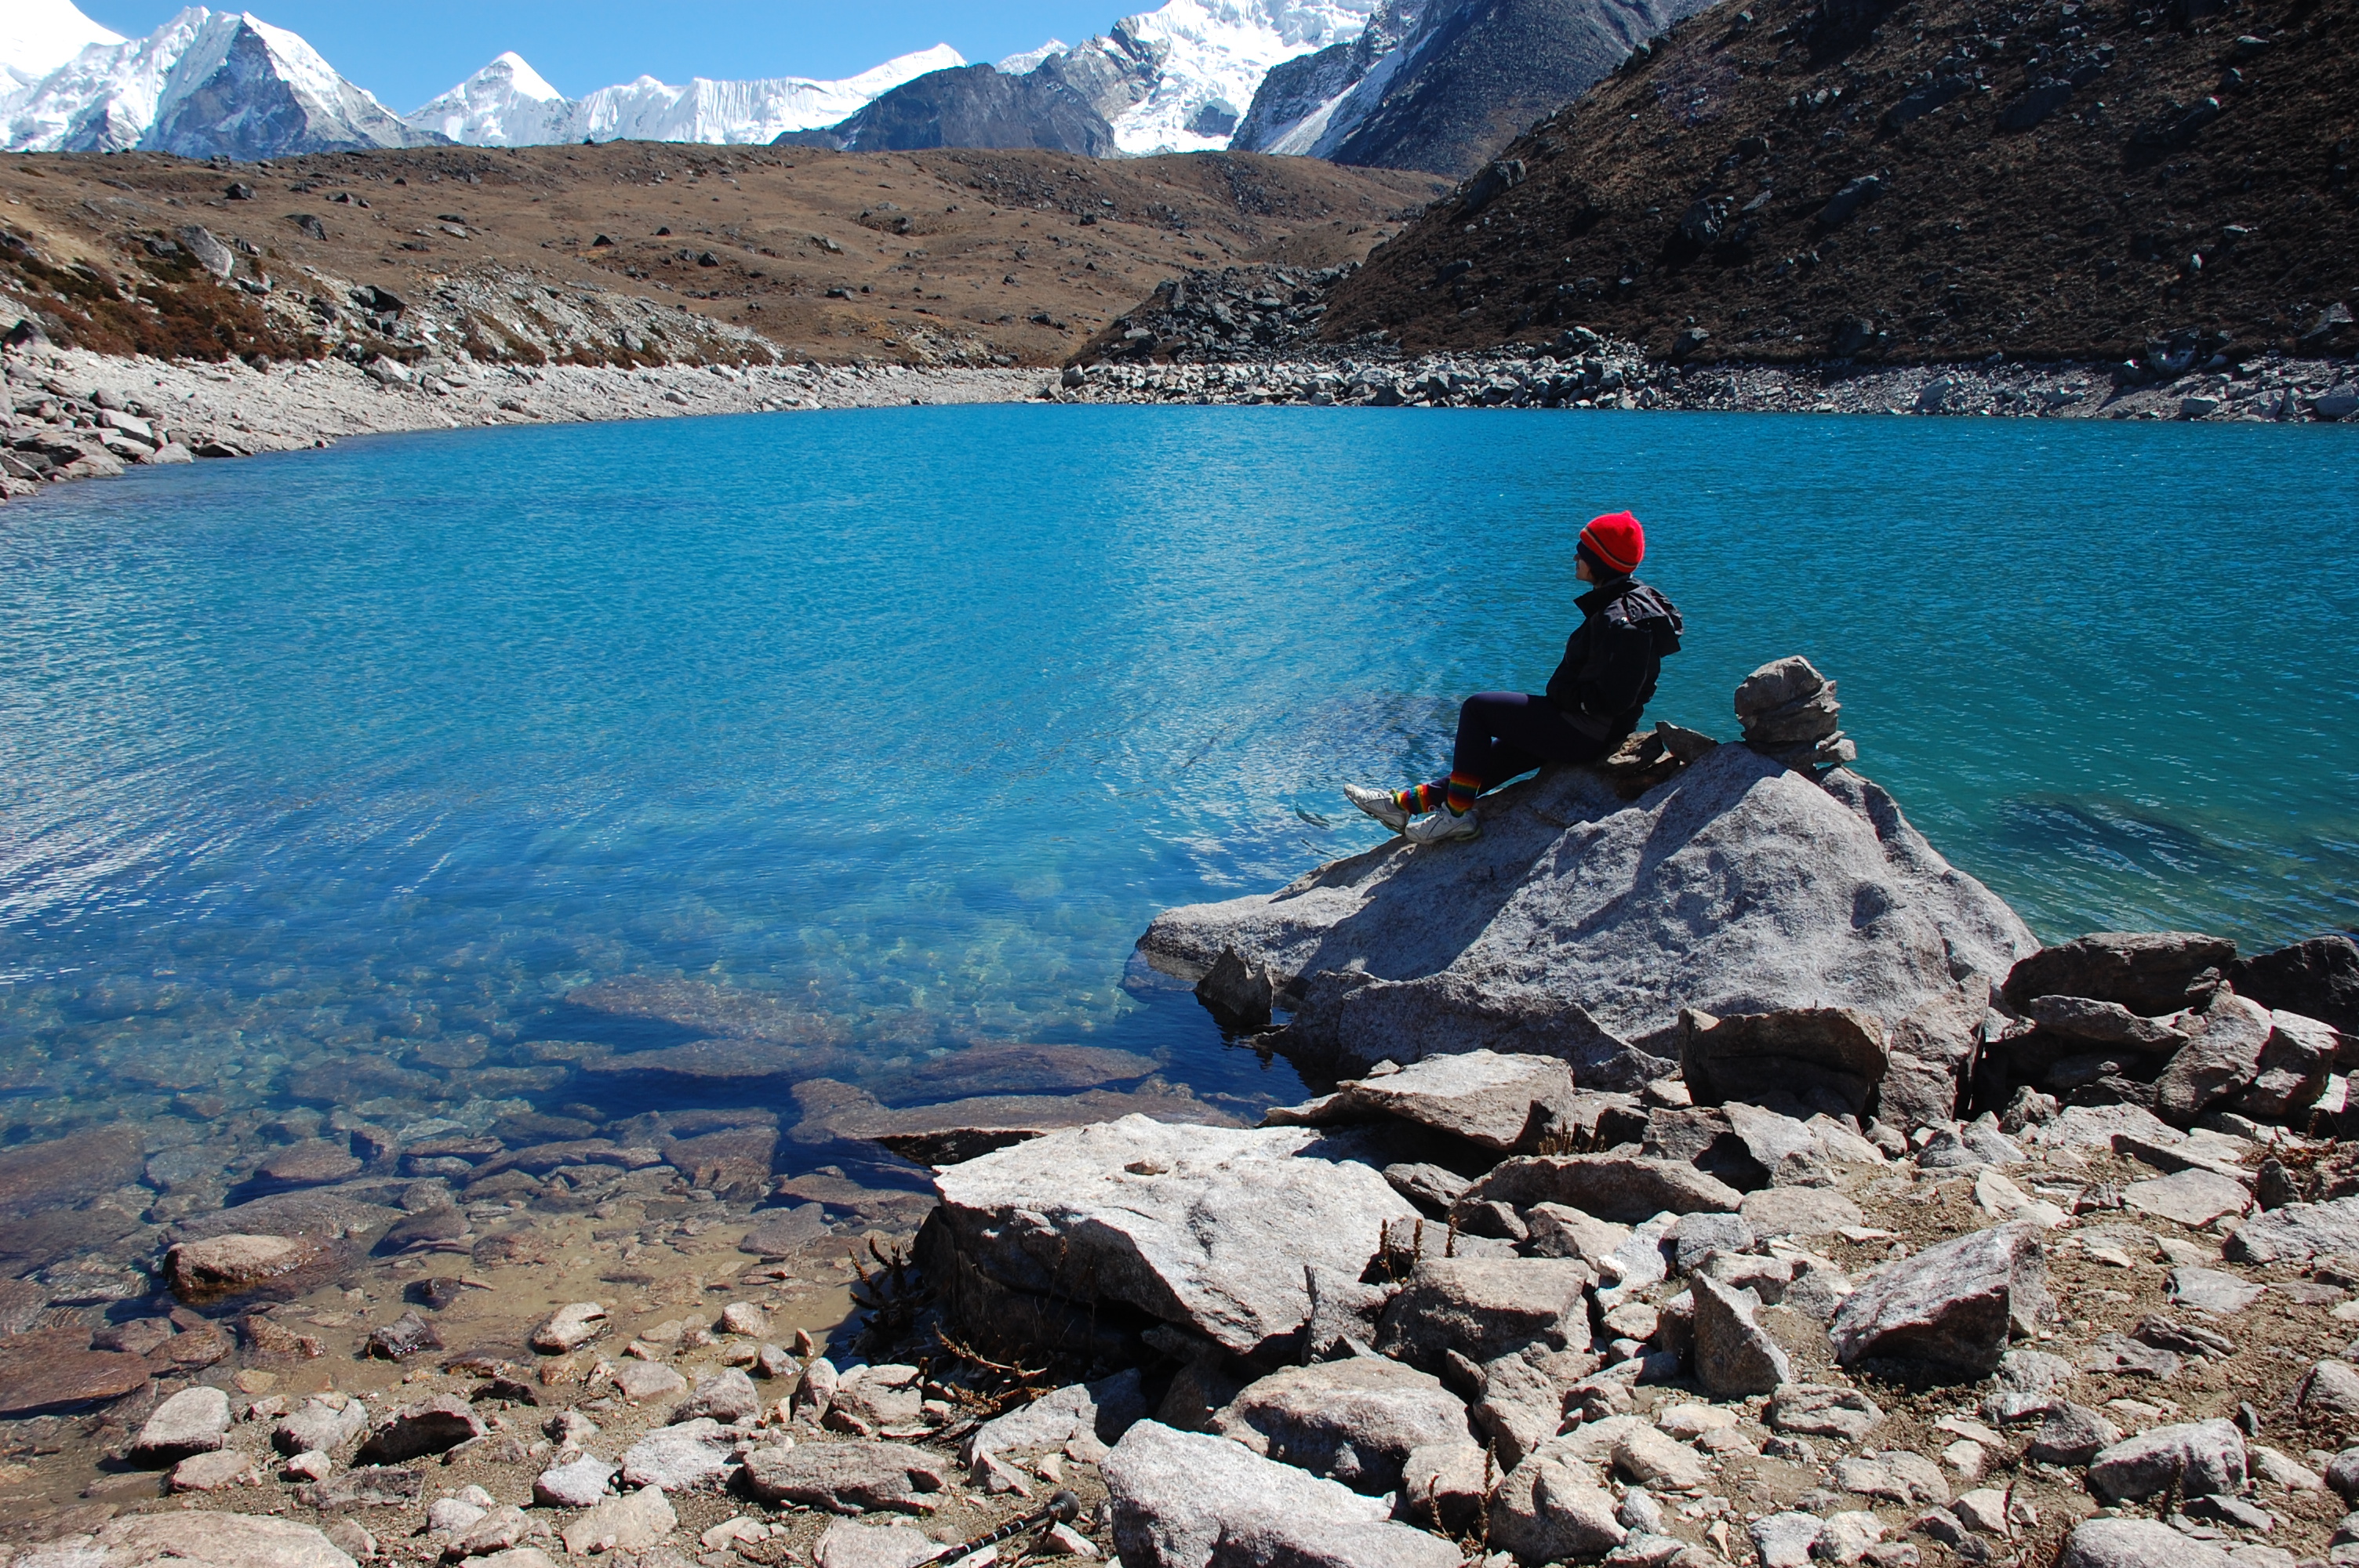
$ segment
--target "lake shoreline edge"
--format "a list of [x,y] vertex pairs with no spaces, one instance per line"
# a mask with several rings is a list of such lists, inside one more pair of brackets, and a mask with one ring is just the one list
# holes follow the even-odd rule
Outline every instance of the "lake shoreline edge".
[[10,412],[0,463],[0,504],[65,480],[120,476],[127,468],[323,448],[344,437],[451,429],[896,406],[1020,402],[1896,415],[2245,423],[2340,423],[2359,416],[2359,365],[2270,355],[2234,370],[2191,370],[2170,379],[2129,374],[2114,364],[2017,362],[1883,368],[1844,361],[1805,366],[1762,363],[1679,365],[1584,333],[1551,349],[1362,361],[1330,354],[1207,364],[1111,362],[1051,368],[681,364],[630,371],[600,366],[319,361],[271,367],[110,356],[38,344],[10,351],[0,367],[0,399]]

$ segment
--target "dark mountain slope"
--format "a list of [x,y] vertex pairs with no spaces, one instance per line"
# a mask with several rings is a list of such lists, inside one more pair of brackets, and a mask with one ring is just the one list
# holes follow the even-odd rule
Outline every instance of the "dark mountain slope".
[[1319,149],[1333,161],[1356,166],[1427,170],[1456,176],[1471,174],[1522,128],[1587,91],[1638,46],[1701,6],[1696,0],[1431,0],[1420,28],[1402,47],[1410,52],[1387,83],[1382,100],[1335,145]]
[[[2197,17],[2132,4],[1919,0],[1881,12],[1859,0],[1733,0],[1684,24],[1658,48],[1506,149],[1520,184],[1491,175],[1434,208],[1341,287],[1325,321],[1332,339],[1381,328],[1414,347],[1483,345],[1585,323],[1675,356],[1783,360],[1850,355],[1924,362],[1984,356],[2117,358],[2176,338],[2181,353],[2201,335],[2319,352],[2353,347],[2343,303],[2359,288],[2359,189],[2351,176],[2359,98],[2351,89],[2359,0],[2260,0]],[[2175,0],[2201,13],[2219,0]]]
[[985,63],[926,73],[881,95],[839,124],[815,131],[784,133],[772,144],[820,146],[841,151],[875,152],[959,147],[987,149],[1035,148],[1109,157],[1116,149],[1110,124],[1082,93],[1045,68],[1022,76],[1010,76]]

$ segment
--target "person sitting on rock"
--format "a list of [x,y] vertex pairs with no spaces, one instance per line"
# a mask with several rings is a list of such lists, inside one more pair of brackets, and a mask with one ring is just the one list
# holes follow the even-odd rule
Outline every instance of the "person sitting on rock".
[[1680,650],[1680,613],[1661,593],[1632,577],[1646,549],[1642,524],[1632,514],[1625,512],[1595,517],[1580,533],[1576,576],[1597,586],[1576,601],[1583,615],[1542,696],[1493,690],[1470,697],[1461,708],[1451,772],[1446,779],[1394,792],[1351,784],[1343,791],[1353,805],[1415,843],[1474,837],[1479,829],[1473,807],[1478,794],[1548,762],[1590,762],[1613,753],[1631,733],[1656,689],[1662,658]]

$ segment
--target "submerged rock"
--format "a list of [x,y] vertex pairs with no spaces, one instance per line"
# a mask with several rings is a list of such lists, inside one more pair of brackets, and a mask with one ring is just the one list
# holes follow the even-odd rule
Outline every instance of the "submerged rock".
[[1230,949],[1277,974],[1299,1011],[1280,1043],[1298,1057],[1348,1065],[1478,1048],[1564,1057],[1582,1086],[1634,1089],[1664,1074],[1680,1006],[1722,1016],[1821,1006],[1855,1007],[1889,1023],[1975,974],[1994,984],[2035,946],[2029,931],[1988,889],[1946,864],[1875,784],[1840,769],[1819,783],[1742,747],[1720,746],[1632,803],[1593,769],[1557,766],[1483,803],[1481,838],[1431,848],[1396,842],[1313,871],[1277,892],[1166,911],[1140,940],[1156,967],[1193,980]]

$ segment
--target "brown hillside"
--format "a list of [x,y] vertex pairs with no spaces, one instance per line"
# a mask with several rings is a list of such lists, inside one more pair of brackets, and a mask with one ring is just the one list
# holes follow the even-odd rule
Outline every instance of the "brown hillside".
[[[1183,266],[1279,257],[1315,265],[1357,256],[1441,188],[1431,177],[1251,155],[1171,156],[1114,162],[1033,150],[843,154],[813,149],[616,143],[590,146],[386,150],[220,167],[158,155],[19,155],[0,158],[0,279],[73,341],[104,351],[192,355],[318,353],[332,346],[300,323],[145,243],[194,224],[253,247],[240,265],[301,290],[307,267],[414,302],[454,280],[531,279],[550,287],[594,285],[758,332],[781,350],[822,360],[956,358],[1053,364],[1111,315]],[[369,351],[416,350],[398,327],[338,318],[328,335]],[[299,227],[298,214],[316,220],[324,238]]]
[[2359,114],[2353,0],[2260,0],[2215,11],[2219,0],[2179,0],[2176,11],[2137,4],[1915,0],[1878,15],[1869,0],[1724,0],[1506,149],[1529,175],[1489,201],[1440,201],[1339,290],[1321,334],[1338,340],[1381,329],[1413,349],[1480,346],[1582,323],[1677,357],[1777,361],[1855,354],[1897,361],[2122,357],[2192,327],[2232,338],[2244,349],[2352,347],[2350,330],[2320,327],[2359,287],[2359,187],[2351,173]]

